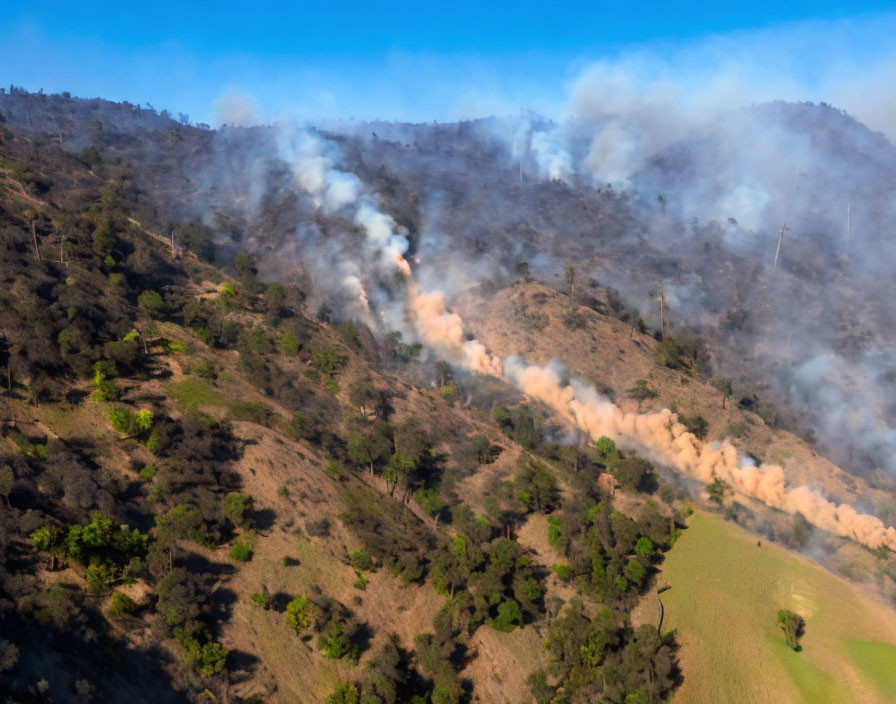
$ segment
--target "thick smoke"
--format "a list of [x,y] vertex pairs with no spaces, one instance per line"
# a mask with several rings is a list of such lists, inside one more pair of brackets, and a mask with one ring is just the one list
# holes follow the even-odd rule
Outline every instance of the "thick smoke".
[[[369,309],[386,311],[386,329],[403,328],[408,319],[417,338],[449,361],[470,370],[506,380],[532,398],[545,403],[565,421],[595,440],[604,435],[612,438],[624,449],[634,451],[661,465],[706,483],[718,477],[729,483],[734,490],[784,512],[803,514],[810,523],[828,532],[853,539],[873,548],[884,546],[896,551],[896,532],[872,516],[860,514],[850,506],[835,504],[810,487],[788,487],[782,466],[755,463],[740,455],[730,441],[704,444],[684,427],[670,410],[644,414],[626,413],[582,381],[567,382],[561,365],[528,366],[516,357],[503,361],[491,354],[480,341],[466,338],[462,318],[448,308],[445,296],[440,290],[420,291],[404,254],[408,248],[408,238],[355,174],[342,167],[342,156],[335,144],[306,128],[280,126],[267,160],[287,166],[288,177],[279,187],[306,200],[309,217],[294,233],[298,258],[320,264],[317,283],[328,296],[337,289],[365,320],[377,322]],[[317,212],[349,227],[339,237],[330,237],[313,222]],[[538,151],[531,143],[539,130],[528,129],[529,150]],[[262,199],[256,206],[262,211],[270,205]],[[795,380],[816,372],[805,370]],[[265,167],[271,174],[277,170],[268,163]],[[396,276],[405,282],[395,286]]]
[[573,159],[567,147],[567,138],[563,127],[533,115],[521,117],[517,122],[513,134],[511,150],[512,156],[519,164],[521,175],[524,167],[528,170],[533,168],[540,179],[570,182],[574,175]]
[[[527,366],[514,357],[503,362],[489,352],[479,340],[466,339],[461,316],[449,310],[442,291],[420,292],[403,255],[408,241],[396,231],[395,222],[378,208],[357,177],[338,168],[339,156],[333,145],[304,130],[280,137],[280,153],[291,166],[295,182],[310,196],[315,206],[329,213],[343,213],[364,230],[364,256],[378,263],[379,269],[370,276],[384,277],[390,271],[398,271],[407,278],[406,303],[418,338],[450,361],[472,371],[505,379],[528,395],[545,403],[567,421],[595,440],[604,434],[616,440],[621,447],[640,453],[655,462],[706,483],[717,477],[729,483],[735,491],[790,514],[801,513],[813,524],[826,531],[856,540],[873,548],[884,546],[896,550],[896,532],[871,516],[860,514],[847,505],[836,505],[816,491],[806,487],[787,487],[782,467],[765,463],[758,465],[740,455],[730,442],[704,444],[686,429],[671,411],[644,414],[626,413],[582,382],[565,383],[562,368],[555,364],[545,367]],[[343,285],[350,281],[359,297],[367,296],[357,277],[347,276]],[[358,262],[357,254],[346,261]]]
[[857,541],[874,549],[884,547],[896,552],[896,529],[885,526],[877,517],[859,513],[850,505],[831,502],[819,492],[806,486],[788,487],[782,466],[765,463],[757,465],[748,457],[740,455],[730,441],[703,443],[680,422],[676,414],[667,409],[651,413],[626,413],[587,384],[580,381],[565,382],[562,366],[557,362],[543,366],[525,364],[519,357],[510,357],[502,362],[489,354],[478,340],[463,341],[463,323],[457,314],[447,312],[442,295],[437,292],[419,296],[412,288],[410,302],[422,340],[472,370],[505,379],[528,396],[545,404],[567,423],[583,431],[594,441],[603,436],[611,437],[622,449],[634,451],[656,463],[707,484],[718,478],[728,483],[734,491],[790,514],[800,513],[813,525],[830,533]]
[[304,124],[282,123],[270,127],[249,129],[224,128],[214,135],[212,164],[200,174],[201,198],[196,206],[207,223],[220,231],[222,215],[226,223],[233,220],[234,243],[229,232],[219,234],[218,244],[224,258],[243,248],[255,254],[268,277],[289,280],[299,267],[309,283],[310,305],[317,310],[358,318],[373,328],[382,316],[390,316],[393,327],[402,317],[403,304],[395,305],[395,290],[392,279],[397,273],[411,273],[403,256],[409,246],[407,231],[392,219],[356,175],[343,167],[339,146]]
[[[642,48],[586,65],[572,84],[565,118],[555,125],[531,115],[514,121],[520,128],[493,130],[506,136],[509,169],[522,162],[538,178],[624,191],[641,219],[617,240],[623,253],[607,253],[607,237],[596,233],[591,276],[620,290],[656,326],[652,291],[662,286],[674,320],[679,326],[699,327],[717,352],[713,372],[740,381],[770,379],[768,400],[799,412],[802,418],[787,426],[819,442],[822,450],[850,471],[870,478],[879,468],[896,476],[896,380],[889,357],[896,320],[889,303],[896,243],[889,235],[896,227],[896,158],[893,91],[887,83],[896,59],[887,37],[896,27],[892,14],[871,27],[862,22],[814,23],[711,39],[687,45]],[[549,243],[555,232],[550,222],[540,241],[562,263],[585,233],[574,224]],[[800,57],[817,55],[821,44],[832,61],[821,59],[807,72]],[[830,103],[842,107],[890,135],[875,133]],[[550,146],[538,160],[535,145],[538,140]],[[783,98],[817,103],[767,102]],[[607,227],[599,219],[593,231]]]
[[440,291],[421,294],[417,291],[416,285],[412,284],[409,290],[408,303],[421,339],[425,344],[443,354],[451,361],[475,372],[501,377],[502,367],[500,359],[489,354],[485,346],[476,339],[464,341],[463,323],[459,315],[447,310],[444,294]]
[[363,193],[363,185],[357,175],[336,168],[340,159],[337,148],[332,142],[324,140],[302,127],[290,129],[283,127],[278,130],[278,142],[279,152],[284,161],[291,165],[296,184],[310,196],[315,206],[328,214],[346,213],[365,233],[365,252],[377,264],[392,268],[403,262],[402,255],[408,250],[408,241],[404,233],[400,232],[393,218],[382,211],[372,197]]

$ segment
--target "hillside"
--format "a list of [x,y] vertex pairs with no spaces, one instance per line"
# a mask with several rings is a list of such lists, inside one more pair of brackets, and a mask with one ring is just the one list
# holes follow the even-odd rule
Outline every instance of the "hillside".
[[[665,607],[664,627],[673,628],[681,640],[683,684],[671,701],[695,703],[726,701],[775,702],[888,702],[896,696],[896,685],[883,665],[896,654],[896,631],[893,627],[892,607],[854,585],[837,578],[812,563],[767,542],[757,542],[755,537],[713,516],[698,511],[663,566],[662,582],[672,587],[661,596]],[[806,621],[799,654],[788,649],[774,614],[783,607],[798,612]],[[647,596],[634,617],[638,622],[657,623],[656,596]]]
[[[641,227],[659,227],[623,194],[582,184],[509,180],[502,150],[478,123],[413,128],[414,141],[311,131],[207,130],[132,106],[21,93],[0,94],[0,277],[0,366],[3,382],[0,452],[0,686],[16,701],[333,702],[458,704],[468,702],[649,704],[719,685],[705,668],[698,620],[672,614],[676,597],[702,590],[690,567],[703,558],[722,568],[725,556],[704,547],[713,529],[737,551],[752,543],[739,529],[699,512],[687,523],[695,504],[789,549],[807,551],[823,567],[892,598],[896,559],[885,547],[869,549],[724,486],[709,487],[577,430],[500,374],[474,372],[450,349],[421,345],[417,286],[446,288],[450,309],[436,317],[464,348],[476,338],[502,360],[516,354],[537,365],[561,359],[568,374],[589,383],[623,410],[644,413],[669,407],[706,447],[729,438],[754,460],[780,463],[789,483],[821,489],[826,497],[884,517],[896,514],[885,475],[849,475],[820,454],[796,408],[773,403],[759,363],[744,365],[734,384],[716,370],[733,351],[711,334],[700,339],[684,323],[645,322],[635,303],[586,271],[625,272],[642,284],[679,266],[663,250],[622,236]],[[774,650],[796,687],[849,688],[872,702],[885,677],[875,663],[893,639],[867,616],[890,611],[855,589],[855,631],[808,617],[805,659]],[[766,588],[789,570],[831,592],[842,580],[776,546]],[[664,580],[675,581],[668,608],[678,630],[658,632],[637,610]],[[753,614],[739,621],[745,643],[764,638],[775,625]],[[700,266],[721,280],[735,265],[726,252]],[[813,653],[845,637],[841,660]],[[788,283],[806,295],[815,289],[796,271]],[[311,186],[301,165],[328,165]],[[749,282],[750,291],[765,290],[763,273]],[[457,235],[441,235],[447,217]]]
[[[575,702],[600,691],[620,703],[630,695],[657,702],[675,685],[673,642],[632,628],[626,617],[665,549],[678,502],[673,493],[659,504],[633,496],[623,509],[596,478],[625,457],[603,458],[592,449],[579,450],[543,440],[544,415],[501,382],[454,377],[449,365],[396,335],[379,340],[353,321],[326,322],[307,313],[299,286],[260,282],[251,256],[238,257],[233,277],[142,226],[127,164],[88,161],[51,143],[37,153],[31,140],[7,129],[0,144],[3,247],[2,358],[4,373],[2,459],[2,685],[16,701],[320,701],[360,690],[369,702],[426,701],[526,701],[561,689]],[[591,641],[603,643],[584,663],[581,648]]]

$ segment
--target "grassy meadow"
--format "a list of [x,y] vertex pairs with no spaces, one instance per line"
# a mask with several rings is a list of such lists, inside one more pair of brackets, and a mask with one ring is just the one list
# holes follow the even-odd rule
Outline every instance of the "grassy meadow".
[[[896,702],[896,610],[856,586],[832,574],[803,557],[763,541],[760,547],[755,537],[716,516],[698,511],[662,566],[659,584],[668,583],[672,588],[662,595],[666,610],[664,629],[676,629],[682,645],[680,655],[685,681],[672,700],[678,704],[717,704],[724,701],[755,704]],[[801,652],[794,652],[787,647],[775,616],[779,609],[789,609],[802,615],[806,623]],[[651,596],[640,606],[640,621],[657,622],[656,596]]]

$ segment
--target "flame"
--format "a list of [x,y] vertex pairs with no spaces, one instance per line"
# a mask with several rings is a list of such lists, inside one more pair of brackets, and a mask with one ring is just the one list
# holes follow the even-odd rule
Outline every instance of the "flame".
[[409,263],[407,261],[400,253],[395,253],[395,261],[398,268],[406,277],[411,278],[412,274]]

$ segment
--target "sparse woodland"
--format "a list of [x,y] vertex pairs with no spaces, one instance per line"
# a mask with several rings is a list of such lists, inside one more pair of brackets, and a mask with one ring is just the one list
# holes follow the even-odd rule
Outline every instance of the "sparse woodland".
[[[484,702],[502,688],[516,702],[638,704],[665,701],[679,682],[676,634],[632,623],[631,612],[645,594],[653,594],[662,560],[684,528],[689,507],[683,491],[643,458],[619,451],[611,441],[569,443],[544,410],[495,381],[456,375],[445,362],[398,333],[377,337],[364,324],[308,304],[316,295],[304,276],[274,275],[263,265],[270,253],[245,251],[224,212],[215,229],[187,209],[174,212],[159,174],[172,173],[171,191],[207,146],[211,131],[137,108],[60,97],[22,96],[0,129],[0,606],[0,688],[13,702],[319,702],[367,704]],[[582,286],[566,328],[593,336],[598,324],[614,325],[644,351],[645,366],[619,390],[633,403],[649,405],[674,377],[681,388],[693,383],[731,423],[763,424],[763,402],[724,379],[702,386],[710,361],[703,341],[686,333],[654,341],[639,315],[612,288]],[[392,214],[413,233],[422,218],[403,178],[387,171],[369,174],[372,184],[404,205]],[[554,322],[537,306],[558,294],[535,287],[516,319],[529,335]],[[690,408],[682,421],[702,438],[718,430],[708,405]],[[528,272],[520,270],[488,290],[528,291]],[[137,161],[133,141],[150,144],[154,159]],[[748,522],[745,509],[727,506],[731,514]],[[715,487],[712,499],[725,504],[724,487]],[[607,205],[619,196],[589,196]]]

